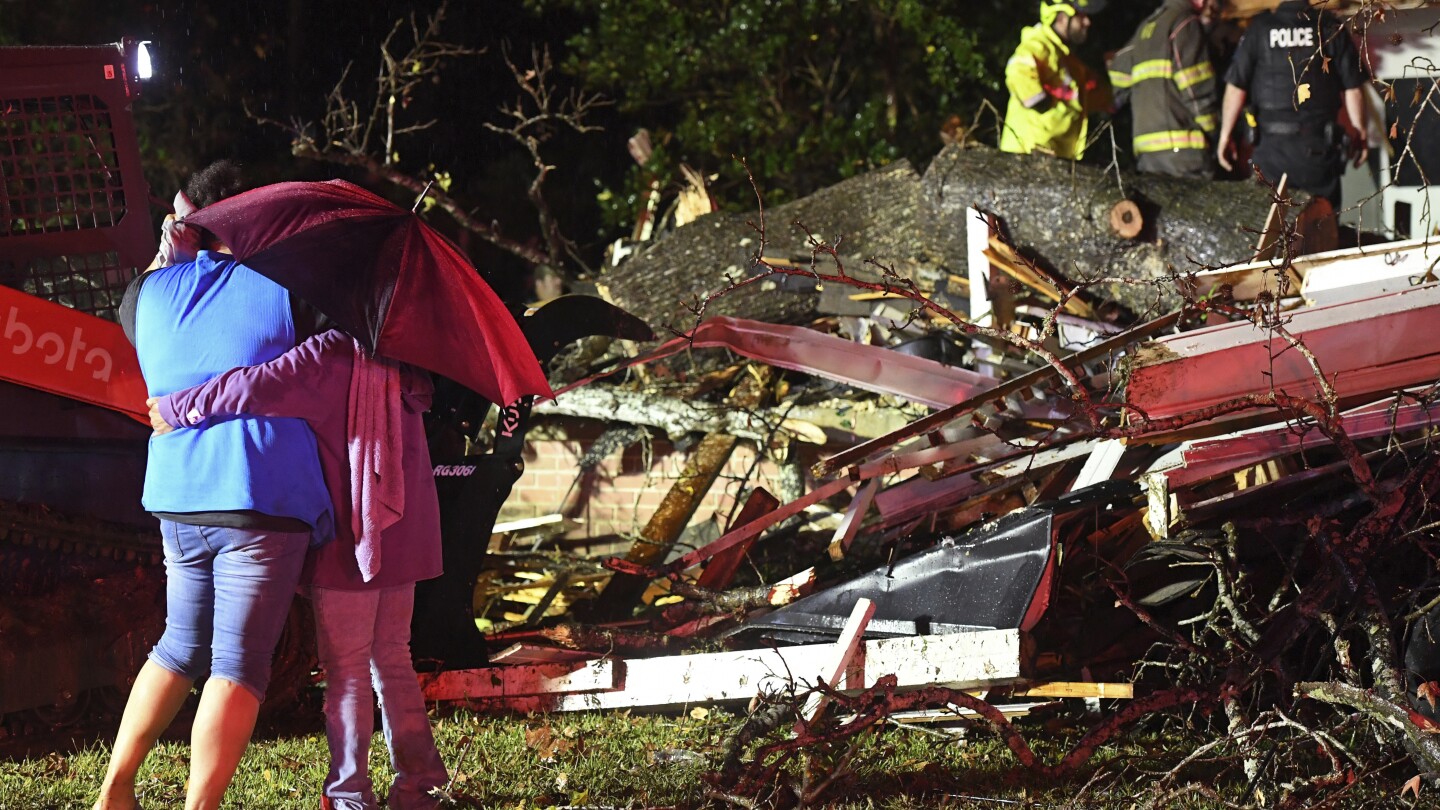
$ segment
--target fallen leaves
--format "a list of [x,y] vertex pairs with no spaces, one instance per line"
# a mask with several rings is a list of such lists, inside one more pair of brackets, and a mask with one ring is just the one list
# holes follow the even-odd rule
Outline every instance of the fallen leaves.
[[558,734],[549,726],[541,726],[526,730],[525,737],[527,746],[535,750],[540,760],[544,762],[553,762],[558,754],[566,753],[574,747],[574,729],[568,728]]
[[1426,700],[1430,705],[1432,712],[1437,708],[1437,697],[1440,697],[1440,682],[1434,681],[1430,681],[1418,685],[1416,693],[1418,698]]

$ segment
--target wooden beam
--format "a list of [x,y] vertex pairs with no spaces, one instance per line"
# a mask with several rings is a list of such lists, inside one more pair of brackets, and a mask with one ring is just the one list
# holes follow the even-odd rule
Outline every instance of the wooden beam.
[[1128,683],[1100,682],[1048,682],[1023,685],[1002,689],[1006,695],[1017,697],[1088,698],[1111,699],[1133,699],[1133,684]]
[[1097,483],[1110,480],[1126,449],[1126,445],[1121,440],[1105,440],[1094,446],[1080,472],[1074,480],[1069,489],[1072,492]]
[[1267,260],[1273,257],[1278,249],[1280,238],[1284,232],[1286,201],[1285,193],[1288,185],[1288,174],[1282,174],[1276,183],[1274,189],[1274,201],[1271,205],[1256,244],[1253,259],[1255,261]]
[[[863,635],[877,608],[871,599],[860,597],[857,601],[843,627],[841,633],[834,646],[833,658],[827,662],[815,684],[833,688],[840,683],[863,641]],[[803,730],[805,724],[813,721],[823,709],[826,701],[824,695],[817,691],[808,697],[795,728],[797,733]]]
[[[989,260],[991,266],[1002,271],[1017,282],[1031,289],[1053,302],[1060,303],[1064,297],[1062,292],[1055,282],[1036,270],[1032,263],[1019,255],[996,234],[992,234],[989,240],[987,249],[984,254]],[[1076,297],[1072,297],[1065,301],[1063,312],[1085,318],[1094,318],[1093,308],[1086,302]]]
[[[942,723],[979,718],[980,714],[975,711],[949,703],[946,708],[893,713],[887,716],[888,720],[904,725],[928,723]],[[1007,720],[1026,716],[1037,707],[1054,705],[1054,701],[1039,701],[1019,704],[1004,704],[993,707]],[[848,722],[855,716],[852,715],[842,718],[842,722]]]
[[526,665],[448,671],[436,674],[422,674],[418,677],[427,703],[471,699],[498,699],[564,693],[581,693],[616,689],[622,682],[623,663],[608,658],[582,662]]
[[774,524],[801,512],[807,507],[826,499],[851,486],[850,480],[840,479],[823,484],[805,495],[771,512],[732,530],[708,544],[684,555],[667,566],[678,572],[752,539]]
[[[1212,439],[1189,442],[1182,449],[1183,465],[1159,471],[1165,475],[1172,489],[1189,486],[1260,461],[1330,445],[1330,439],[1315,426],[1288,422],[1259,430],[1248,431]],[[1347,411],[1342,414],[1346,433],[1353,441],[1385,434],[1429,429],[1435,426],[1437,418],[1424,403],[1414,402],[1395,407],[1393,398]]]
[[1295,268],[1305,278],[1300,293],[1313,306],[1356,300],[1405,289],[1437,280],[1436,267],[1440,260],[1440,246],[1431,235],[1403,242],[1364,246],[1295,259]]
[[843,559],[849,548],[874,499],[880,483],[879,477],[870,480],[862,486],[848,508],[828,547],[828,553],[831,560],[836,561]]
[[492,534],[498,534],[522,531],[556,525],[563,525],[567,519],[563,514],[556,513],[547,515],[522,519],[495,524],[492,530]]
[[[480,691],[472,696],[456,689],[427,689],[427,700],[478,700],[483,707],[519,712],[552,712],[638,708],[665,710],[697,705],[745,704],[762,690],[768,693],[799,691],[801,678],[812,683],[835,653],[833,643],[776,648],[621,660],[614,662],[623,679],[614,689],[582,692],[552,690],[544,694],[533,694],[537,677],[531,673],[511,673],[512,666],[464,671]],[[963,689],[1012,684],[1026,678],[1021,631],[1011,629],[866,641],[845,675],[841,691],[852,694],[870,687],[883,675],[896,675],[898,689],[913,689],[937,684]],[[598,672],[585,677],[571,676],[588,685],[601,681]],[[512,687],[512,679],[527,685]],[[458,675],[449,682],[462,682]],[[584,665],[593,668],[600,662]]]
[[770,588],[768,599],[768,604],[778,607],[788,604],[813,592],[817,580],[814,566],[774,583]]
[[[715,555],[709,559],[697,580],[697,586],[714,590],[723,590],[729,586],[746,554],[759,535],[753,535],[745,541]],[[743,526],[775,510],[779,505],[779,500],[762,487],[755,487],[746,502],[727,531]]]
[[980,326],[992,326],[995,320],[988,292],[991,266],[985,252],[988,248],[988,242],[994,231],[995,218],[975,208],[970,208],[965,219],[968,273],[969,314],[972,321]]
[[594,660],[603,656],[585,651],[523,643],[515,643],[491,656],[489,660],[493,664],[510,666],[524,664],[563,664]]

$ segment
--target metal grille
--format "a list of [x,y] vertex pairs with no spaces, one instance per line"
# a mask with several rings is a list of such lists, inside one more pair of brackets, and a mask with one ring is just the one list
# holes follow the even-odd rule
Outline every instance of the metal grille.
[[126,204],[111,113],[100,99],[88,94],[0,100],[0,175],[4,180],[2,197],[4,223],[0,237],[112,227],[124,216]]
[[127,211],[114,120],[104,101],[93,94],[76,94],[0,99],[0,248],[0,253],[16,257],[0,259],[0,283],[69,307],[114,320],[126,285],[137,273],[113,250],[85,250],[73,241],[65,242],[69,249],[50,251],[67,255],[35,256],[35,250],[6,250],[7,240],[52,239],[54,235],[116,228]]
[[114,321],[125,289],[138,272],[135,268],[121,267],[118,255],[112,251],[105,253],[48,257],[20,263],[0,259],[0,285],[8,286],[50,301]]

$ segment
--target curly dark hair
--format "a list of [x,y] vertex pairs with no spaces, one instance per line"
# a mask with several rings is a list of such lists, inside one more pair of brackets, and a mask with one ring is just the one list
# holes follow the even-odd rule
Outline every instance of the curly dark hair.
[[[240,164],[231,159],[223,159],[214,162],[192,175],[185,186],[185,194],[197,208],[204,208],[248,189]],[[201,246],[212,247],[219,244],[219,239],[211,232],[198,226],[192,226],[198,230]]]
[[186,194],[197,208],[203,208],[248,189],[240,163],[229,159],[223,159],[214,162],[192,175],[185,187]]

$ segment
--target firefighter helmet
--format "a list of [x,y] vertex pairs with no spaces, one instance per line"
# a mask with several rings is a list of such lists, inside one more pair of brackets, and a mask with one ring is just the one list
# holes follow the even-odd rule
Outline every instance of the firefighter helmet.
[[1107,0],[1041,0],[1040,9],[1041,22],[1047,25],[1052,24],[1059,14],[1064,13],[1072,16],[1083,13],[1088,15],[1092,15],[1101,11],[1106,7]]

